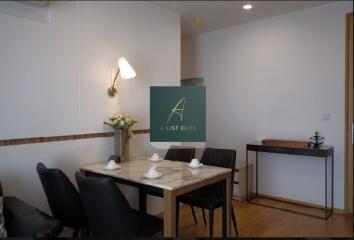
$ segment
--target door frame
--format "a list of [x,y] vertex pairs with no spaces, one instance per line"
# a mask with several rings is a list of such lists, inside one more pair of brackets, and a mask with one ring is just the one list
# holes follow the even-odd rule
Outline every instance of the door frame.
[[[351,144],[352,138],[352,127],[349,123],[350,119],[349,111],[354,112],[354,109],[349,109],[350,93],[353,97],[354,92],[353,88],[349,90],[349,85],[354,86],[354,82],[350,84],[349,73],[349,68],[354,66],[349,66],[349,47],[350,41],[349,37],[350,31],[350,18],[353,18],[353,12],[346,14],[346,37],[345,60],[346,58],[345,75],[346,80],[345,87],[345,212],[353,212],[353,206],[349,206],[350,202],[349,198],[354,196],[349,196],[349,192],[353,193],[354,183],[349,184],[349,176],[351,175],[353,180],[353,176],[354,168],[349,170],[349,160],[354,167],[354,159],[349,159],[349,148]],[[353,203],[354,201],[352,201],[352,205]],[[353,44],[353,42],[350,43]],[[354,153],[354,148],[353,151]]]

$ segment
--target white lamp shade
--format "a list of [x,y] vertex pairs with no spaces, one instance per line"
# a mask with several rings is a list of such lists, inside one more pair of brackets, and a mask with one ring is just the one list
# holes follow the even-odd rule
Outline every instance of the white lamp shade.
[[118,65],[120,72],[121,78],[124,79],[130,79],[135,77],[136,75],[136,73],[132,67],[124,57],[120,57],[118,60]]

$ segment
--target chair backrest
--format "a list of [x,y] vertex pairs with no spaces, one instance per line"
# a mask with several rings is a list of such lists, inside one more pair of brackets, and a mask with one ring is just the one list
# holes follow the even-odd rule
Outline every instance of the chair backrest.
[[206,148],[203,153],[201,160],[202,163],[206,165],[216,166],[219,167],[228,168],[232,170],[232,182],[234,178],[234,173],[236,162],[236,150],[230,149],[222,149],[210,148]]
[[131,208],[123,194],[111,178],[102,178],[86,177],[78,172],[76,174],[76,178],[79,188],[93,237],[132,237],[137,235],[138,227],[138,221],[134,211]]
[[176,147],[173,147],[169,148],[165,156],[165,159],[168,160],[178,161],[189,162],[194,158],[195,152],[195,148],[184,148]]
[[51,210],[54,217],[62,222],[64,226],[70,227],[75,229],[85,227],[87,224],[86,218],[81,200],[80,194],[64,173],[59,169],[51,169],[47,168],[43,163],[37,163],[37,171],[41,182],[43,187]]

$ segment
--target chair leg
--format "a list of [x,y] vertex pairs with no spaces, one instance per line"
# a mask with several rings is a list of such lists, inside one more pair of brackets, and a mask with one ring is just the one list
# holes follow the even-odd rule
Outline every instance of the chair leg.
[[190,208],[191,206],[191,209],[193,217],[195,224],[197,224],[197,220],[194,208],[191,204]]
[[204,225],[206,226],[207,225],[206,221],[205,210],[206,209],[202,208],[203,217]]
[[239,236],[238,232],[236,219],[233,207],[232,210],[232,219],[234,228],[236,233],[236,237],[238,238]]
[[215,210],[211,209],[209,211],[209,237],[212,238],[213,238],[213,229],[214,225],[213,227],[214,219],[214,211]]
[[77,238],[79,235],[79,230],[81,229],[74,229],[73,232],[73,238]]
[[176,237],[178,237],[178,233],[179,221],[179,216],[180,204],[177,200],[176,205]]

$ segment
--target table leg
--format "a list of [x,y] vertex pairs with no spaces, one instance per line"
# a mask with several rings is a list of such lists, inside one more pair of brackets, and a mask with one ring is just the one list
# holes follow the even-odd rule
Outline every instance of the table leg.
[[227,200],[227,222],[226,220],[227,228],[227,237],[231,237],[231,223],[232,205],[232,183],[233,179],[231,179],[231,172],[227,178],[227,194],[226,192]]
[[176,197],[173,191],[168,190],[164,190],[164,214],[163,212],[164,218],[164,237],[176,237]]
[[256,196],[258,196],[258,151],[256,151]]
[[231,197],[232,191],[232,184],[231,175],[232,174],[228,175],[224,182],[224,199],[222,209],[222,234],[223,238],[227,237],[231,237],[231,220],[232,200],[232,195]]
[[249,201],[248,196],[248,150],[246,150],[246,201]]
[[328,189],[327,182],[328,179],[327,174],[327,156],[325,159],[325,219],[327,219],[327,198],[328,196],[327,189],[328,191],[327,187]]
[[146,213],[147,209],[147,196],[146,192],[142,189],[139,188],[139,210],[142,212]]
[[331,211],[333,214],[334,202],[334,153],[332,153],[332,160],[331,158],[332,162],[331,164],[332,169],[330,170],[332,170],[331,175],[331,196],[332,194],[331,199]]

